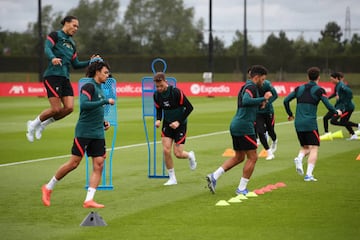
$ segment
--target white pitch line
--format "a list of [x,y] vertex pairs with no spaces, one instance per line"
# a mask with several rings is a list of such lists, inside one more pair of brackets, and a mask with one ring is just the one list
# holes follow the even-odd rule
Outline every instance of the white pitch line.
[[[17,165],[33,163],[37,162],[53,160],[56,159],[67,158],[71,156],[70,154],[66,155],[63,155],[45,158],[42,158],[17,162],[12,163],[0,164],[0,167],[14,166]],[[221,131],[193,136],[186,138],[189,139],[194,139],[211,136],[229,133],[228,129],[225,131]],[[114,147],[114,150],[126,149],[136,147],[145,146],[148,144],[146,143],[142,143],[138,144],[135,144],[117,147]],[[293,124],[293,121],[286,121],[288,122],[284,122],[276,123],[276,125],[280,125]],[[322,119],[322,117],[318,117],[317,120]],[[160,140],[155,143],[160,144]],[[355,113],[359,113],[358,110],[357,112],[353,112]],[[152,142],[149,144],[153,144]],[[106,149],[109,150],[111,149]]]

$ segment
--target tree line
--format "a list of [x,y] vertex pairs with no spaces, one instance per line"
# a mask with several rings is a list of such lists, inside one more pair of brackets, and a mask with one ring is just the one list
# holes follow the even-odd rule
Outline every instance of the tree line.
[[[79,0],[78,6],[70,10],[65,14],[58,12],[53,12],[52,5],[47,5],[42,8],[42,25],[43,39],[50,32],[61,28],[60,22],[65,15],[74,15],[78,17],[80,22],[80,30],[74,37],[77,43],[78,51],[84,56],[95,53],[99,53],[105,56],[123,55],[132,56],[173,56],[177,57],[196,56],[206,56],[208,52],[208,44],[206,40],[206,33],[203,19],[194,20],[194,7],[185,8],[183,0],[131,0],[121,20],[118,13],[120,6],[120,0]],[[284,31],[270,34],[263,45],[258,47],[247,41],[248,56],[270,56],[279,68],[285,68],[290,59],[295,59],[301,57],[311,57],[332,58],[340,56],[345,57],[360,56],[360,36],[356,33],[352,35],[350,40],[342,40],[343,32],[340,26],[335,22],[328,22],[320,33],[321,37],[316,41],[306,41],[300,36],[295,40],[290,40]],[[39,26],[37,22],[30,22],[26,31],[21,33],[8,31],[0,31],[0,48],[3,56],[9,55],[14,56],[32,56],[37,55],[43,46],[39,46]],[[227,48],[221,39],[215,37],[213,41],[213,57],[239,57],[243,55],[244,37],[242,31],[236,30],[232,43]]]

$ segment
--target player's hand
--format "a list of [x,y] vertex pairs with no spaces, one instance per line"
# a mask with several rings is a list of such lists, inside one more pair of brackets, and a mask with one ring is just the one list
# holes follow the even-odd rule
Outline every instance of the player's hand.
[[58,65],[62,66],[62,59],[60,58],[53,58],[51,61],[53,65]]
[[104,61],[99,54],[95,54],[91,56],[90,59],[89,65],[90,65],[95,62],[103,62]]
[[109,103],[109,104],[114,105],[115,101],[114,99],[110,98],[108,99]]
[[288,116],[288,121],[290,121],[294,120],[294,116]]
[[266,107],[267,101],[263,101],[260,105],[260,109],[264,109]]
[[342,115],[342,111],[340,110],[336,110],[338,115],[340,115],[338,116]]
[[172,129],[175,129],[179,127],[180,123],[177,121],[175,121],[173,122],[169,125]]
[[156,128],[159,128],[161,124],[161,121],[160,120],[156,120],[155,124]]
[[104,121],[104,130],[108,130],[109,129],[111,125],[110,126],[110,122],[106,121]]
[[100,58],[102,57],[98,54],[93,54],[90,59],[96,58]]
[[273,96],[271,92],[269,91],[264,94],[264,98],[267,100]]

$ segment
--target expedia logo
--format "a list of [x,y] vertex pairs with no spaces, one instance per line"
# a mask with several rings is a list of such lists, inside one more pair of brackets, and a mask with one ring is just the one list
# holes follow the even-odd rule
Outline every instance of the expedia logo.
[[211,86],[196,84],[192,84],[190,88],[191,93],[195,95],[197,95],[201,93],[207,94],[220,93],[230,93],[230,87],[224,85],[216,86]]

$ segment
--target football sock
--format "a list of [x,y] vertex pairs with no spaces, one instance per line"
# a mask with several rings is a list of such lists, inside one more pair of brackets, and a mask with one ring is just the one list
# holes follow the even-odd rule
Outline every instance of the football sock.
[[39,125],[40,127],[41,121],[39,117],[38,115],[31,123],[31,125],[33,128],[37,128]]
[[94,188],[89,187],[87,191],[87,193],[86,197],[85,202],[93,199],[96,191],[96,189]]
[[58,181],[55,177],[54,175],[48,183],[46,187],[48,190],[53,190],[53,189]]
[[312,176],[313,173],[312,173],[314,169],[315,165],[310,163],[309,163],[307,167],[307,170],[306,175],[311,176]]
[[250,180],[242,177],[240,180],[240,182],[238,188],[239,190],[243,190],[247,188],[247,185],[249,181]]
[[225,171],[224,170],[222,167],[219,167],[213,174],[214,179],[216,180],[223,174],[224,174]]
[[47,119],[42,122],[41,123],[42,126],[45,127],[50,124],[56,121],[53,117],[51,117]]
[[298,159],[302,161],[305,155],[301,152],[300,151],[297,157]]
[[168,169],[169,178],[175,180],[176,180],[175,173],[175,171],[173,167],[172,169]]

